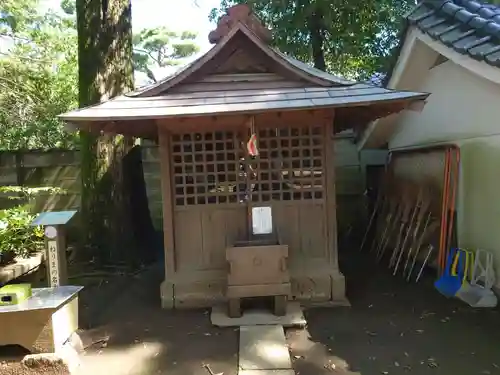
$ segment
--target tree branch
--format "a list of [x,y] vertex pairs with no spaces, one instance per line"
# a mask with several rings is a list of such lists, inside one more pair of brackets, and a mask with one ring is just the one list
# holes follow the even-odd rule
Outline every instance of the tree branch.
[[134,47],[133,50],[137,52],[139,52],[145,54],[155,61],[156,64],[160,65],[160,61],[158,60],[153,56],[151,51],[148,51],[140,48]]
[[9,38],[16,40],[16,39],[22,41],[28,42],[32,42],[32,39],[25,37],[23,37],[8,33],[0,33],[0,37]]
[[37,98],[37,97],[31,89],[26,85],[21,85],[21,84],[17,82],[4,77],[0,76],[0,84],[2,80],[4,82],[8,85],[4,85],[4,87],[8,88],[10,92],[11,91],[15,88],[18,94],[22,95],[26,92],[31,95],[29,97],[30,99],[34,99],[36,98],[39,103],[43,102]]
[[0,55],[9,56],[7,57],[16,58],[22,60],[37,62],[42,63],[50,63],[50,60],[45,60],[37,59],[29,57],[22,56],[16,55],[11,54],[3,52],[0,51]]

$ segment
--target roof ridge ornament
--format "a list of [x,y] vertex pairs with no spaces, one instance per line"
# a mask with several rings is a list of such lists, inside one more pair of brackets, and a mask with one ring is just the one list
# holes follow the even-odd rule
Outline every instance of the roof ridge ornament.
[[271,42],[272,38],[271,31],[265,27],[259,18],[254,13],[248,4],[239,4],[231,7],[226,10],[226,14],[220,17],[218,21],[217,28],[209,33],[209,43],[216,44],[235,27],[240,23],[244,25],[263,41],[268,44]]

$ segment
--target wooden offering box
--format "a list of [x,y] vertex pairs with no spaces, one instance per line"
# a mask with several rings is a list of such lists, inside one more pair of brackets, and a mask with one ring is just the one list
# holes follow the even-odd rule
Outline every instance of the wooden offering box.
[[291,293],[291,287],[287,264],[288,250],[288,246],[278,244],[275,242],[263,240],[252,240],[237,243],[232,247],[226,249],[226,258],[229,264],[229,270],[227,280],[227,296],[229,304],[229,317],[241,317],[240,298],[270,296],[274,296],[275,305],[274,309],[275,315],[285,315],[286,311],[286,302],[288,297]]

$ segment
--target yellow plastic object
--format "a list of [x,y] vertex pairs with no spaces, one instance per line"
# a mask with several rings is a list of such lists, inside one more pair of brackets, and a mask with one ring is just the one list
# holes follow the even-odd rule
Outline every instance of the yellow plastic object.
[[451,276],[458,276],[458,264],[460,252],[463,252],[465,256],[465,263],[463,273],[462,285],[467,283],[469,277],[472,278],[472,270],[474,262],[474,253],[470,251],[462,249],[458,249],[453,262],[451,270]]
[[460,255],[459,252],[461,250],[458,250],[455,255],[454,258],[451,269],[451,275],[453,276],[457,276],[458,274],[458,272],[457,267],[458,269],[459,255]]
[[12,284],[4,286],[0,290],[0,306],[14,305],[19,303],[31,297],[32,293],[32,288],[30,284]]

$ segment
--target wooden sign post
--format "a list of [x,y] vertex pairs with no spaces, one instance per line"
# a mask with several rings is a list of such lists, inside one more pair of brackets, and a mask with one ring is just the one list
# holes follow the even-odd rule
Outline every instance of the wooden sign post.
[[48,278],[48,286],[55,287],[69,284],[68,280],[66,254],[66,245],[65,230],[64,226],[69,222],[76,213],[76,211],[60,211],[56,212],[48,212],[42,213],[33,221],[32,225],[36,226],[40,225],[44,226],[46,253],[46,259]]
[[[66,255],[66,249],[65,226],[73,217],[77,211],[57,211],[55,212],[46,212],[39,214],[31,224],[33,226],[43,226],[44,230],[45,239],[48,286],[52,293],[57,296],[63,294],[66,289],[72,287],[68,285],[68,277]],[[48,331],[49,343],[55,352],[61,350],[71,337],[75,337],[74,334],[78,328],[78,298],[76,293],[68,302],[58,309],[51,315],[50,324],[45,327]]]

